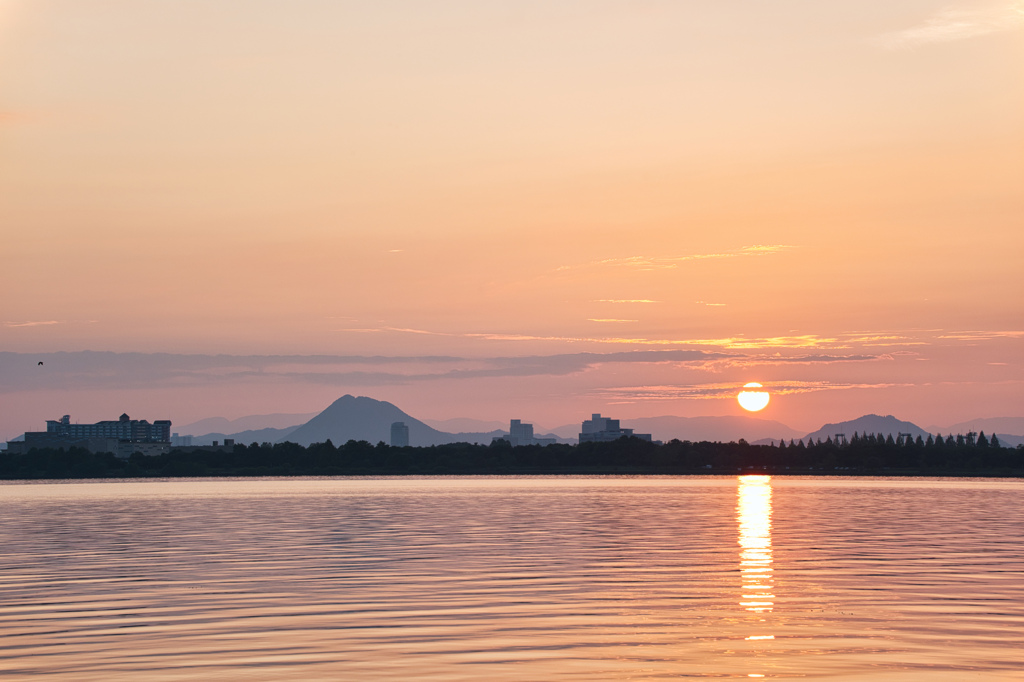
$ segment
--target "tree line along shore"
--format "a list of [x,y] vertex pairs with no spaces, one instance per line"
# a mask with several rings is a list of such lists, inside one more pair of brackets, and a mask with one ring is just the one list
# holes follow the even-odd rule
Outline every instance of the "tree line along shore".
[[802,475],[895,475],[1024,477],[1024,447],[1002,448],[983,435],[976,437],[914,439],[856,435],[847,442],[781,442],[775,445],[751,445],[742,440],[728,443],[673,440],[663,444],[629,437],[610,442],[514,447],[503,439],[488,445],[461,443],[424,447],[398,447],[353,440],[337,447],[329,441],[306,447],[292,443],[238,445],[222,450],[175,450],[154,457],[137,453],[122,459],[110,453],[90,453],[83,449],[34,449],[25,454],[0,453],[0,480],[254,476],[463,475],[510,474],[530,475],[601,474],[734,474],[738,472]]

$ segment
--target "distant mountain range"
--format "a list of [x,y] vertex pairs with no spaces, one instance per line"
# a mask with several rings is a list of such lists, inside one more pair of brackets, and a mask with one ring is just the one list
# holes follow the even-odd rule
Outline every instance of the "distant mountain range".
[[453,433],[456,432],[484,432],[499,431],[506,427],[507,423],[496,421],[489,421],[467,418],[453,418],[451,419],[441,420],[423,419],[422,421],[432,427],[440,431]]
[[695,441],[713,441],[729,442],[744,439],[749,442],[764,438],[799,438],[802,434],[788,426],[777,421],[744,416],[715,416],[693,417],[663,416],[657,417],[622,420],[622,426],[633,429],[639,433],[651,433],[654,439],[666,442],[673,439]]
[[[215,432],[193,437],[193,444],[206,444],[231,438],[239,443],[288,441],[304,445],[330,440],[337,445],[352,440],[363,440],[373,443],[382,442],[389,443],[392,422],[404,422],[409,429],[410,445],[422,447],[457,442],[490,443],[493,437],[507,435],[508,430],[494,429],[483,431],[461,431],[453,433],[439,430],[409,415],[391,403],[370,398],[345,395],[304,423],[278,429],[268,428],[231,433]],[[491,423],[465,419],[447,421],[447,423],[463,426],[480,424],[486,426]]]
[[221,417],[206,418],[180,427],[174,427],[174,431],[182,435],[191,435],[196,436],[216,432],[220,434],[237,434],[241,432],[272,429],[293,430],[318,414],[317,412],[300,414],[279,413],[271,414],[246,416],[231,420]]
[[[686,440],[695,442],[704,441],[733,442],[742,438],[750,442],[757,439],[770,438],[800,438],[803,433],[777,421],[745,416],[704,416],[696,417],[661,416],[655,417],[619,420],[623,428],[631,428],[637,433],[650,433],[655,440],[667,442],[673,439]],[[578,422],[549,429],[551,433],[563,438],[577,440],[582,424]]]
[[[206,419],[175,429],[180,433],[192,434],[194,444],[206,444],[231,438],[240,443],[289,441],[305,445],[330,439],[335,445],[354,440],[390,442],[390,427],[393,422],[402,421],[409,427],[411,446],[426,446],[457,442],[489,443],[494,436],[507,435],[508,431],[501,422],[460,418],[444,420],[418,420],[390,403],[369,398],[344,395],[317,415],[289,414],[255,415],[232,420],[221,418]],[[650,433],[655,440],[736,441],[742,438],[753,444],[775,444],[780,439],[827,439],[843,432],[849,440],[854,433],[892,434],[907,433],[925,438],[931,433],[953,434],[984,430],[988,436],[995,432],[1003,446],[1024,445],[1024,436],[1014,434],[1024,432],[1024,418],[998,418],[980,419],[951,426],[925,429],[891,416],[865,415],[857,419],[826,425],[814,432],[805,434],[777,421],[745,416],[680,417],[667,416],[622,420],[622,425],[639,433]],[[580,424],[568,424],[544,433],[537,429],[537,436],[557,437],[560,442],[576,442]],[[218,430],[199,434],[205,426],[213,426]],[[232,432],[231,426],[246,426],[250,428]]]
[[945,427],[929,426],[928,430],[933,433],[953,434],[962,433],[966,434],[970,431],[979,432],[983,431],[987,434],[995,433],[1018,434],[1024,437],[1024,417],[998,417],[994,418],[981,418],[963,422]]

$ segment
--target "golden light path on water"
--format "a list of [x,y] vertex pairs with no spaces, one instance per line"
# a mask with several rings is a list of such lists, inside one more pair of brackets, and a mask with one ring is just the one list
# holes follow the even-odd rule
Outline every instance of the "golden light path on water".
[[[740,476],[738,480],[737,503],[738,543],[740,547],[739,562],[741,581],[739,603],[745,610],[762,616],[774,610],[774,592],[772,542],[772,489],[770,476]],[[762,630],[758,630],[745,637],[746,641],[774,640],[774,635]],[[748,677],[764,677],[759,673],[750,673]],[[767,620],[760,617],[762,624]]]

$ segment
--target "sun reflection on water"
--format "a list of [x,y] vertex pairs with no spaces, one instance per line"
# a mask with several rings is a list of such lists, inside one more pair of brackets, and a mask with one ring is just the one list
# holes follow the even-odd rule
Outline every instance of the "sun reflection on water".
[[772,495],[771,476],[739,476],[738,483],[737,516],[738,524],[738,543],[740,547],[741,598],[739,604],[751,612],[771,612],[774,606],[771,531]]

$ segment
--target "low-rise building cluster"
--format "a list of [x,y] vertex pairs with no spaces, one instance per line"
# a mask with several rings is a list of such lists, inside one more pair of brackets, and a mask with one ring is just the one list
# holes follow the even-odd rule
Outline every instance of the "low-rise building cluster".
[[509,434],[492,438],[492,443],[496,441],[503,440],[507,441],[514,447],[530,445],[539,445],[544,446],[556,443],[558,439],[552,438],[539,438],[534,435],[534,428],[532,424],[524,423],[519,419],[512,419],[510,422]]

